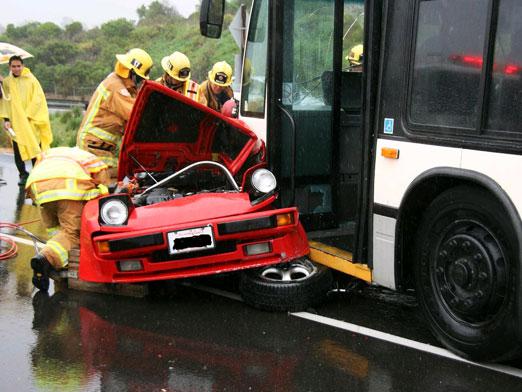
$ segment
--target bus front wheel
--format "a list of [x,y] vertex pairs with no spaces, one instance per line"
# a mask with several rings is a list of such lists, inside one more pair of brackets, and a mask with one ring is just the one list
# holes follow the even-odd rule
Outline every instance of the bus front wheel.
[[485,190],[469,186],[461,186],[444,192],[431,203],[423,216],[417,236],[415,252],[415,275],[417,295],[421,306],[435,335],[443,345],[460,355],[474,360],[496,361],[516,357],[520,351],[517,335],[515,280],[518,269],[516,253],[518,246],[514,231],[508,221],[505,209]]

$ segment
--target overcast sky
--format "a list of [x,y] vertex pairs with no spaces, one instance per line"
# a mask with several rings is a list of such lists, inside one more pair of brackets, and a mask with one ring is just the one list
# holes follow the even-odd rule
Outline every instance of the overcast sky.
[[[80,21],[84,26],[89,28],[107,21],[123,17],[128,19],[135,20],[139,19],[135,10],[142,5],[148,5],[153,0],[39,0],[1,0],[0,19],[0,25],[6,26],[11,23],[19,25],[29,21],[34,21],[43,22],[50,21],[62,26],[63,22]],[[197,0],[168,0],[167,3],[174,5],[181,14],[185,16],[189,15],[194,11]]]

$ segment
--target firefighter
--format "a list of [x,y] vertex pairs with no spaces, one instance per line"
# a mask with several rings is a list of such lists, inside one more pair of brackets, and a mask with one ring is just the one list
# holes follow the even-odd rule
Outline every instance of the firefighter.
[[215,64],[209,72],[208,75],[208,79],[201,84],[198,91],[199,97],[199,102],[217,111],[220,111],[225,102],[232,98],[233,98],[233,92],[230,86],[232,82],[232,69],[230,65],[224,61],[222,61]]
[[198,91],[199,85],[194,81],[190,79],[191,73],[191,65],[187,56],[180,52],[175,52],[161,60],[162,69],[165,71],[162,77],[158,78],[156,81],[165,86],[195,101],[198,101]]
[[40,253],[31,259],[31,266],[33,270],[33,285],[41,290],[46,291],[49,286],[49,273],[53,270],[59,270],[68,266],[68,250],[78,247],[82,212],[85,202],[108,193],[109,178],[107,164],[95,155],[75,147],[57,147],[42,153],[38,156],[36,164],[29,176],[26,185],[26,193],[40,208],[41,219],[50,238]]
[[117,175],[118,151],[120,146],[125,125],[128,120],[138,91],[144,79],[149,79],[149,73],[153,64],[151,57],[143,49],[135,48],[124,54],[115,55],[117,59],[113,73],[109,74],[100,84],[97,88],[91,99],[80,126],[77,137],[77,146],[102,158],[109,167],[110,176],[115,179]]
[[349,62],[349,70],[353,72],[362,72],[363,58],[364,52],[363,45],[361,44],[360,44],[353,46],[346,58]]

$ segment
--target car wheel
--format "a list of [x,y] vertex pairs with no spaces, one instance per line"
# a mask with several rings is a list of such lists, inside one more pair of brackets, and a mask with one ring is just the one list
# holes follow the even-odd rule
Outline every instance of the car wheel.
[[245,302],[257,308],[273,311],[300,311],[323,301],[332,285],[332,273],[326,266],[316,264],[304,257],[290,262],[244,271],[240,281],[240,291]]
[[504,208],[484,190],[467,186],[462,186],[444,192],[433,201],[423,216],[417,236],[414,261],[417,293],[421,306],[432,330],[441,343],[458,354],[471,359],[492,361],[515,357],[521,348],[517,342],[517,324],[515,314],[515,280],[518,269],[516,253],[518,245],[513,229],[509,223]]

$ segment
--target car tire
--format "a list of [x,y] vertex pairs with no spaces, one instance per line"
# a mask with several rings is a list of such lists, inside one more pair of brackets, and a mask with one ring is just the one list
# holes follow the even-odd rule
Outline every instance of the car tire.
[[326,267],[312,262],[305,257],[290,262],[248,270],[242,273],[239,288],[245,302],[257,308],[270,311],[301,311],[318,304],[326,298],[326,294],[332,286],[332,272]]
[[433,333],[443,345],[459,355],[473,360],[486,361],[497,361],[516,357],[520,352],[520,345],[517,341],[516,292],[516,279],[519,267],[516,263],[519,244],[502,205],[483,189],[469,186],[460,186],[444,192],[431,203],[423,216],[416,239],[414,263],[417,295],[422,309]]

